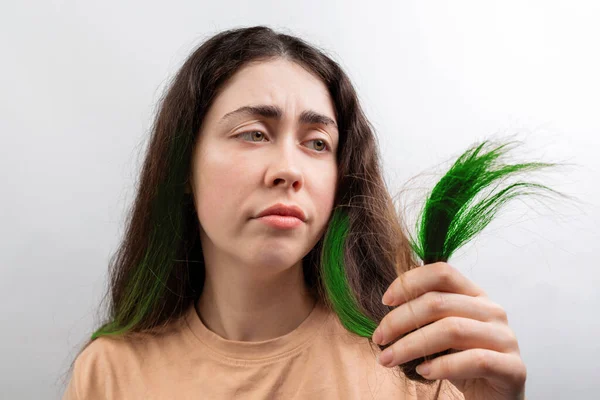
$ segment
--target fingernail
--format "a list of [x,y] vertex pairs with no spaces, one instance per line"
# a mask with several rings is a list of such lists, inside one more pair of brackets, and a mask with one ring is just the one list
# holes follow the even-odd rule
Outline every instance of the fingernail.
[[425,363],[416,367],[416,372],[423,376],[424,376],[428,375],[430,371],[430,367],[429,364]]
[[394,300],[394,297],[390,290],[387,290],[382,299],[382,303],[389,306],[393,304]]
[[388,365],[392,363],[393,357],[392,349],[390,348],[389,348],[384,351],[378,356],[378,360],[379,364],[380,364],[387,367]]
[[380,328],[378,327],[375,331],[372,338],[373,342],[377,344],[381,344],[383,338],[382,333]]

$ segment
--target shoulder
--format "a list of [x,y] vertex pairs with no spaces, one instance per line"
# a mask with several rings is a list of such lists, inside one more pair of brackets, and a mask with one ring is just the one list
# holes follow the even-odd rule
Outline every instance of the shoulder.
[[88,344],[75,360],[72,375],[62,400],[90,399],[95,399],[106,398],[106,394],[107,386],[111,385],[113,377],[118,375],[118,371],[114,370],[129,363],[127,361],[132,351],[132,346],[131,342],[123,338],[100,337]]
[[75,362],[75,368],[79,367],[80,371],[94,371],[109,364],[118,364],[123,361],[127,360],[128,356],[134,351],[135,343],[128,337],[116,337],[104,336],[98,338],[93,341],[80,353]]
[[173,323],[166,329],[149,332],[130,334],[126,336],[103,336],[94,340],[83,349],[75,360],[70,381],[62,400],[120,398],[121,394],[129,387],[143,385],[145,369],[156,363],[155,357],[161,357],[162,351],[172,346],[173,338],[178,338],[179,328]]

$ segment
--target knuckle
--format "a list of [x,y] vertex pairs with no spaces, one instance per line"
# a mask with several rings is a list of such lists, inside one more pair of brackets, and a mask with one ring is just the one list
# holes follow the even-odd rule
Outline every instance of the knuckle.
[[436,273],[438,277],[439,280],[444,284],[450,284],[454,279],[455,269],[448,264],[444,263],[439,263],[441,264],[438,264]]
[[489,373],[493,371],[493,361],[491,356],[489,352],[483,351],[477,351],[474,356],[474,362],[477,369],[481,373]]
[[518,351],[518,340],[516,335],[512,329],[508,328],[507,331],[507,338],[508,346],[507,344],[508,349],[512,350],[517,349]]
[[459,318],[447,318],[446,327],[446,332],[450,339],[454,341],[460,339],[464,336],[465,328],[463,321]]
[[525,383],[527,378],[527,373],[526,366],[522,363],[522,367],[515,370],[515,376],[514,378],[517,383],[517,387],[521,387],[526,384]]
[[452,370],[452,367],[450,363],[450,357],[439,357],[434,361],[438,364],[436,368],[437,369],[438,369],[441,375],[445,375],[446,374]]
[[508,320],[506,310],[500,305],[492,301],[488,298],[479,296],[479,298],[482,302],[482,306],[486,308],[488,312],[488,314],[491,318],[491,320],[495,320],[503,322],[508,324]]
[[382,335],[385,340],[389,340],[390,332],[392,332],[392,328],[390,318],[386,316],[381,322],[379,326],[379,328],[381,331]]
[[432,310],[436,314],[440,314],[446,311],[447,305],[447,301],[444,295],[440,292],[428,292],[425,300],[428,308]]
[[503,307],[496,303],[492,303],[493,315],[499,320],[504,322],[508,322],[507,314],[505,309]]

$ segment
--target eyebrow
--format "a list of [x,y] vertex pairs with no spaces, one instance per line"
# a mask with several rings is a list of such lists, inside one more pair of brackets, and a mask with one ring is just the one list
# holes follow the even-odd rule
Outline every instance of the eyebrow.
[[[283,111],[280,107],[271,105],[255,105],[251,106],[243,106],[234,111],[228,113],[220,120],[220,125],[228,120],[241,115],[248,116],[261,116],[265,118],[280,120],[283,115]],[[320,124],[333,127],[333,128],[338,129],[336,122],[332,118],[318,113],[312,110],[305,110],[300,115],[299,120],[301,124]]]

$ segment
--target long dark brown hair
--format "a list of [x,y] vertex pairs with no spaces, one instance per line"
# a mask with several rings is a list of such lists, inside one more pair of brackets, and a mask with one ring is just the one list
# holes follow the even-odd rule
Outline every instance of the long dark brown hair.
[[[346,211],[349,223],[348,244],[344,250],[344,267],[349,286],[362,312],[378,324],[392,308],[381,303],[382,296],[392,282],[401,274],[418,265],[407,238],[404,224],[385,185],[374,130],[361,108],[356,91],[341,67],[321,50],[294,36],[276,32],[264,25],[223,31],[208,39],[189,56],[171,82],[159,104],[141,173],[134,202],[127,219],[124,237],[110,264],[110,285],[104,299],[109,299],[108,316],[83,347],[79,354],[95,339],[101,336],[122,337],[163,327],[181,316],[202,292],[205,273],[199,235],[199,223],[192,197],[185,189],[190,180],[192,150],[197,140],[203,119],[225,82],[245,64],[282,58],[295,62],[320,78],[327,88],[334,104],[340,139],[336,156],[339,172],[334,207]],[[315,297],[332,309],[321,279],[320,264],[323,236],[302,262],[306,285]],[[416,363],[410,362],[398,367],[408,379],[429,384],[437,381],[427,381],[415,372]],[[382,351],[393,343],[379,347]]]

